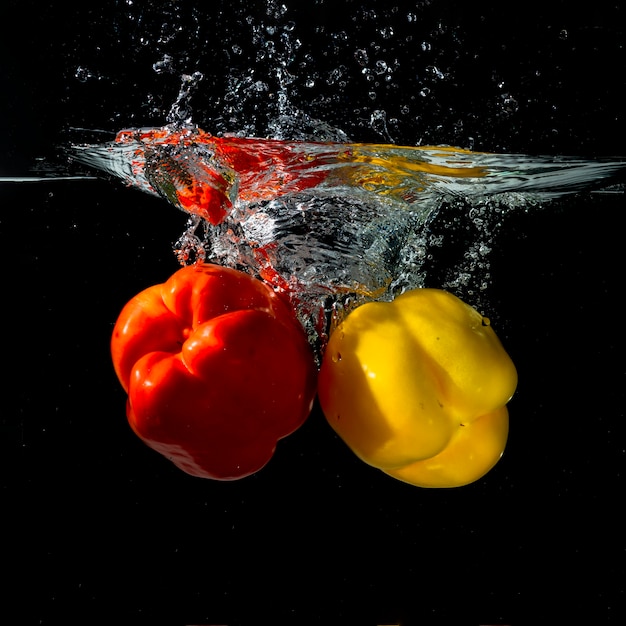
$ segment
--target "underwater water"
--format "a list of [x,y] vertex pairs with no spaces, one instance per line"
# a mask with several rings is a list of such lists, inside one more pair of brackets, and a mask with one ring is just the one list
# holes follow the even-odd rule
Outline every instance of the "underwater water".
[[[147,2],[120,0],[61,9],[48,3],[9,0],[7,23],[22,25],[19,47],[2,40],[0,123],[0,231],[6,283],[8,377],[2,411],[2,486],[6,510],[4,561],[13,574],[2,598],[26,623],[123,622],[201,624],[293,623],[440,624],[505,624],[575,621],[622,623],[625,612],[624,512],[623,339],[620,302],[623,193],[619,180],[551,199],[534,195],[539,166],[559,178],[560,166],[603,167],[624,155],[623,67],[624,49],[623,7],[612,1],[580,10],[563,1],[482,7],[449,1],[373,2],[327,2]],[[331,308],[324,291],[348,288],[351,298],[388,297],[395,290],[421,285],[448,288],[488,315],[520,372],[520,386],[510,405],[511,437],[502,461],[481,482],[458,490],[420,490],[392,481],[360,463],[331,432],[317,408],[300,432],[280,443],[273,462],[251,478],[225,485],[187,478],[136,440],[124,417],[125,397],[110,366],[109,336],[122,305],[138,291],[169,276],[180,264],[179,255],[197,253],[259,273],[251,242],[265,240],[283,245],[276,266],[284,279],[295,277]],[[457,146],[463,167],[479,157],[498,172],[523,171],[503,193],[468,198],[462,179],[430,178],[416,203],[343,182],[323,193],[314,188],[257,202],[238,201],[224,222],[206,229],[169,200],[156,167],[145,180],[158,196],[128,188],[95,167],[69,159],[68,146],[88,146],[102,163],[125,162],[112,143],[120,129],[198,127],[214,136],[310,143],[377,145],[376,157],[403,158],[402,147]]]

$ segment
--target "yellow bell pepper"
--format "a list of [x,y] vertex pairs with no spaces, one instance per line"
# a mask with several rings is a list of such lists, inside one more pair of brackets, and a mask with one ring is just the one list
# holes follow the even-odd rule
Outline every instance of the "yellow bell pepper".
[[464,485],[479,479],[495,465],[504,451],[508,434],[508,412],[505,406],[517,386],[517,372],[487,319],[452,294],[438,289],[416,289],[400,296],[390,303],[376,302],[364,304],[351,312],[332,334],[324,354],[318,382],[320,404],[330,425],[362,460],[398,479],[421,487],[451,487]]

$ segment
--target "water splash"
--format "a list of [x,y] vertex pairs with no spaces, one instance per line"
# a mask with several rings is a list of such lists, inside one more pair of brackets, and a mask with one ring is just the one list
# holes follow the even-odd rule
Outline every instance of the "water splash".
[[[620,162],[473,153],[445,148],[402,148],[391,145],[362,146],[350,142],[350,135],[381,141],[455,141],[467,147],[485,145],[485,129],[500,119],[500,131],[509,133],[497,142],[509,137],[520,108],[519,88],[494,68],[480,88],[481,101],[491,103],[481,127],[476,126],[482,109],[468,100],[468,108],[443,107],[447,91],[476,76],[467,69],[467,35],[451,17],[446,24],[418,4],[402,18],[395,7],[372,9],[353,6],[345,24],[339,19],[319,27],[307,23],[297,9],[275,0],[265,0],[255,5],[229,6],[229,11],[203,11],[179,1],[142,5],[130,2],[119,15],[116,31],[155,71],[149,86],[156,92],[140,95],[140,106],[130,103],[129,119],[148,113],[148,123],[168,123],[163,135],[132,133],[119,143],[75,146],[75,159],[110,173],[194,215],[176,247],[181,263],[204,257],[265,276],[277,285],[337,301],[340,294],[351,293],[353,298],[390,297],[406,288],[422,285],[432,249],[442,244],[428,228],[437,214],[453,203],[481,213],[470,221],[477,226],[466,244],[467,265],[448,277],[443,285],[457,290],[481,290],[488,282],[488,252],[493,235],[493,212],[524,208],[579,189],[622,168]],[[255,167],[242,168],[232,161],[234,152],[246,153],[231,140],[231,153],[220,152],[232,131],[247,145],[247,153],[261,155]],[[292,142],[289,153],[312,159],[299,166],[263,140],[248,140],[253,135]],[[79,85],[106,76],[101,67],[77,60],[76,80]],[[208,136],[194,128],[193,119],[203,119],[220,138]],[[473,168],[485,175],[456,175],[454,167],[466,174]],[[212,45],[218,32],[223,42],[219,49]],[[111,123],[123,116],[117,109]]]
[[[76,145],[71,149],[75,160],[109,173],[142,190],[162,197],[192,218],[177,247],[182,263],[201,258],[247,271],[290,293],[309,319],[318,319],[320,309],[371,299],[391,299],[399,293],[423,285],[428,245],[428,225],[447,202],[462,201],[472,208],[479,231],[487,221],[490,197],[506,207],[525,207],[594,186],[626,171],[624,160],[586,160],[577,158],[478,153],[446,146],[402,147],[396,145],[271,140],[231,136],[215,137],[191,125],[181,125],[121,131],[113,143]],[[467,251],[476,264],[488,254],[489,241],[483,238]]]
[[204,77],[201,72],[197,71],[190,75],[184,73],[181,78],[181,86],[177,97],[166,117],[167,122],[172,125],[181,124],[192,124],[192,116],[191,97]]

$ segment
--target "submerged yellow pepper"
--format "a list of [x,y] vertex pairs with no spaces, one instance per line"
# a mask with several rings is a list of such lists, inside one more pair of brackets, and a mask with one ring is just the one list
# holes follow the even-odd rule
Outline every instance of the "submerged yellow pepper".
[[464,485],[479,479],[495,465],[503,453],[508,434],[508,413],[505,405],[514,393],[517,382],[517,371],[486,318],[452,294],[437,289],[418,289],[403,294],[390,303],[368,303],[355,309],[332,333],[324,355],[318,382],[319,399],[326,418],[337,433],[362,460],[398,479],[421,487],[451,487]]

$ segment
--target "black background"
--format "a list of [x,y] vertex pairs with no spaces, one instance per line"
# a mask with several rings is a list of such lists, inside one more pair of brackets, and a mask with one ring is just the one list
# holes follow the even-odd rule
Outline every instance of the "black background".
[[[621,623],[625,615],[624,460],[623,259],[623,193],[582,195],[509,217],[493,243],[490,286],[480,301],[518,368],[521,382],[511,405],[511,437],[503,459],[482,481],[458,490],[422,490],[397,482],[358,461],[331,431],[317,409],[302,429],[281,443],[272,462],[257,475],[234,483],[209,482],[186,476],[140,442],[125,424],[123,393],[111,369],[108,342],[118,311],[134,293],[169,276],[178,266],[170,247],[183,230],[185,218],[163,202],[105,179],[97,181],[0,184],[0,233],[2,240],[4,347],[0,488],[3,520],[1,611],[14,614],[9,623],[244,624],[472,624]],[[193,119],[210,132],[243,130],[263,136],[276,113],[281,84],[273,72],[282,60],[293,77],[288,93],[292,106],[343,130],[354,140],[452,144],[494,151],[600,156],[624,154],[624,11],[617,1],[574,6],[569,2],[511,3],[324,1],[304,3],[226,2],[89,2],[82,5],[10,0],[3,9],[5,34],[0,55],[0,175],[24,175],[39,159],[66,166],[58,147],[75,137],[72,127],[113,132],[128,126],[161,125],[180,88],[180,74],[200,71],[204,76],[192,101]],[[431,282],[448,272],[445,250],[433,262]],[[261,92],[231,90],[251,77],[267,85]],[[152,66],[167,54],[173,58],[172,73],[157,73]],[[470,226],[459,220],[449,238],[456,242]],[[360,65],[355,51],[367,50],[368,62]]]

